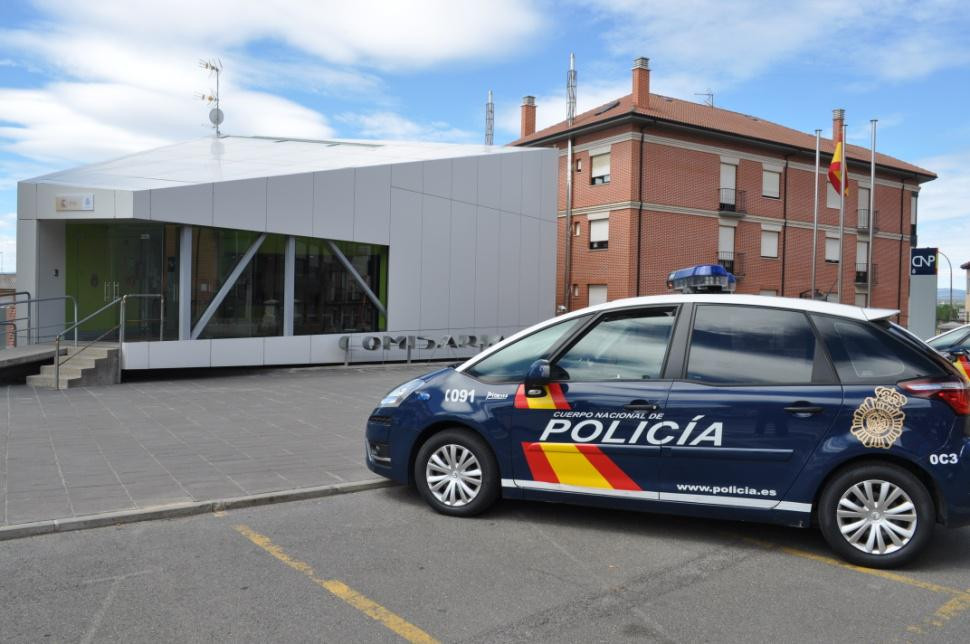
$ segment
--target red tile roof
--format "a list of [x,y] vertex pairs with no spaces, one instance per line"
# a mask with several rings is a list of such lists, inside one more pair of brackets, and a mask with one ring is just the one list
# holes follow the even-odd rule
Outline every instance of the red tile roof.
[[[624,116],[631,117],[641,115],[669,122],[699,127],[772,143],[797,147],[813,153],[816,145],[814,134],[805,133],[771,122],[737,112],[659,95],[651,94],[649,109],[635,108],[631,94],[578,115],[570,129],[564,121],[512,142],[509,145],[523,145],[564,134],[569,131]],[[923,168],[877,152],[876,159],[878,165],[921,175],[923,181],[936,178],[936,174]],[[870,159],[869,148],[852,145],[847,145],[848,158],[868,163]],[[834,151],[834,143],[829,139],[822,138],[821,153],[830,157]],[[614,102],[618,104],[614,108],[603,109]],[[823,164],[827,164],[829,159],[823,159]]]

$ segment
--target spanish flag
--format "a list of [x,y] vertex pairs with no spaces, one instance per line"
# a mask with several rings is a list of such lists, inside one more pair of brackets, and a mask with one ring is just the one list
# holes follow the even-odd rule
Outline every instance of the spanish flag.
[[[844,150],[842,141],[837,141],[835,151],[831,162],[828,169],[828,178],[835,190],[837,194],[841,194],[842,172],[844,164]],[[848,194],[848,183],[846,180],[846,194]]]
[[970,380],[970,360],[965,356],[961,355],[956,358],[954,363],[958,370],[965,379]]

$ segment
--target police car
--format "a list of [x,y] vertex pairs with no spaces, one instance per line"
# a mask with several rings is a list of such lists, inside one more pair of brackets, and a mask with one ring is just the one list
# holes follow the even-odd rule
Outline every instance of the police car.
[[954,526],[970,523],[970,385],[946,359],[888,320],[898,312],[799,299],[736,295],[675,295],[620,300],[555,317],[518,333],[456,367],[437,370],[391,390],[368,418],[365,456],[370,470],[399,482],[414,484],[434,510],[459,517],[482,513],[500,497],[548,501],[818,527],[836,553],[856,564],[886,568],[907,562],[928,544],[936,523]]

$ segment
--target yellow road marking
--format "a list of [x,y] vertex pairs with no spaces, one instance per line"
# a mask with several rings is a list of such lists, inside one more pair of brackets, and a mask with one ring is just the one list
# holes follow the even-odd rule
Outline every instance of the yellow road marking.
[[744,537],[743,540],[761,547],[855,572],[869,575],[936,593],[953,595],[946,602],[920,624],[912,624],[906,627],[907,631],[918,634],[924,633],[924,628],[931,626],[942,628],[947,622],[970,609],[970,592],[918,579],[886,570],[868,568],[852,564],[830,557],[790,547],[778,545],[757,539]]
[[335,596],[410,642],[424,644],[437,644],[437,640],[424,631],[370,599],[354,590],[339,580],[319,578],[308,563],[292,558],[279,546],[275,544],[266,536],[259,533],[244,525],[235,525],[235,530],[246,537],[253,543],[289,567],[307,576],[316,584],[325,589]]

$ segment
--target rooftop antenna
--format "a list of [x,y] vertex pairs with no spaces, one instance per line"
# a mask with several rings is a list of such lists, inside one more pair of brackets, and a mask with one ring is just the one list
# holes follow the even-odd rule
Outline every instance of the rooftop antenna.
[[705,97],[704,104],[712,108],[714,107],[714,94],[711,88],[707,88],[705,92],[700,93],[696,93],[693,95]]
[[221,135],[220,126],[224,119],[224,114],[220,107],[220,75],[223,68],[221,59],[210,59],[199,61],[199,67],[210,72],[210,77],[214,74],[216,82],[216,88],[214,92],[204,93],[197,95],[206,103],[214,106],[209,113],[209,119],[215,129],[217,137]]
[[485,145],[493,145],[494,121],[494,107],[492,90],[489,90],[487,100],[485,107]]
[[569,69],[567,73],[567,91],[568,103],[567,122],[568,126],[572,126],[574,121],[576,109],[576,99],[577,77],[575,66],[575,57],[574,53],[570,53]]

